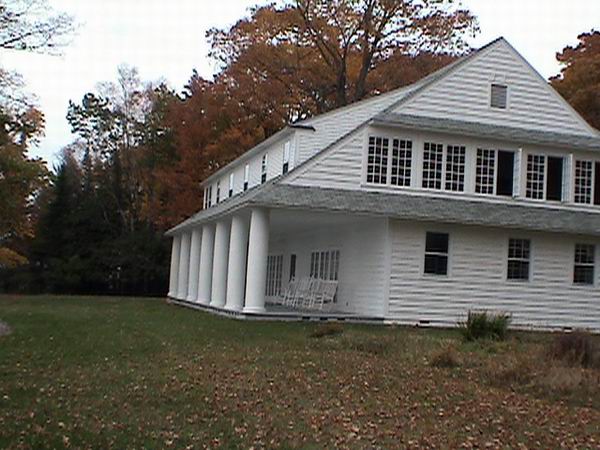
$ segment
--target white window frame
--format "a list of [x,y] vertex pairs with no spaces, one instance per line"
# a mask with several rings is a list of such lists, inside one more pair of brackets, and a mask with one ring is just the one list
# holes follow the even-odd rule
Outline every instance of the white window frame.
[[[421,188],[428,191],[445,191],[445,187],[446,157],[446,144],[442,142],[433,142],[430,140],[426,140],[422,142],[421,173]],[[441,165],[440,184],[440,188],[424,186],[425,180],[425,145],[433,145],[437,147],[441,145],[442,155]],[[437,182],[437,178],[433,178],[433,182]]]
[[[493,111],[509,111],[510,107],[511,90],[509,84],[505,81],[500,80],[498,81],[493,81],[489,84],[488,97],[488,108]],[[494,85],[506,87],[506,106],[507,107],[503,108],[492,106],[492,90]]]
[[276,255],[269,255],[267,259],[267,273],[265,291],[265,295],[268,297],[278,297],[282,295],[283,266],[283,254],[278,254]]
[[[443,174],[443,190],[447,192],[462,193],[466,193],[467,177],[468,154],[467,145],[446,144],[445,149],[444,161]],[[451,147],[453,150],[458,149],[464,151],[464,159],[462,163],[462,189],[453,190],[452,187],[448,188],[448,184],[449,182],[451,187],[454,182],[454,179],[448,180],[448,175],[449,155],[450,155],[449,151]],[[454,161],[450,163],[454,166]],[[461,181],[458,181],[459,186]],[[460,172],[458,176],[460,177]],[[457,165],[460,166],[460,163]]]
[[[527,157],[525,161],[525,184],[524,189],[525,193],[524,197],[528,200],[533,201],[542,202],[546,201],[547,195],[547,183],[548,161],[548,155],[545,153],[527,153]],[[544,168],[542,184],[542,198],[532,198],[528,194],[529,160],[530,157],[542,157],[544,161]]]
[[[377,134],[371,134],[367,136],[366,149],[364,168],[364,182],[370,186],[388,186],[390,185],[391,143],[392,139],[389,135],[382,133]],[[381,147],[383,153],[384,143],[387,139],[387,155],[384,159],[382,155],[379,169],[380,169],[377,175],[380,179],[385,177],[385,182],[369,181],[369,161],[371,145],[371,139],[375,140],[373,145],[377,146],[377,139],[381,140]],[[382,175],[383,171],[383,167],[385,167],[385,175]],[[375,172],[373,172],[373,177],[375,177]],[[376,165],[374,161],[372,165]]]
[[282,170],[282,174],[286,174],[289,170],[291,149],[291,141],[287,141],[284,145],[283,156]]
[[234,194],[234,177],[235,173],[233,172],[231,172],[229,178],[229,198],[231,198]]
[[215,204],[216,204],[220,203],[221,199],[221,182],[219,179],[216,184],[216,200]]
[[[486,196],[497,196],[497,183],[498,161],[498,150],[496,149],[488,148],[477,146],[475,151],[474,172],[474,180],[473,191],[475,195]],[[482,192],[477,192],[477,182],[478,160],[478,155],[480,150],[483,152],[490,152],[493,154],[494,162],[493,166],[492,183],[492,193]]]
[[250,165],[248,164],[246,164],[244,170],[244,181],[243,190],[244,192],[248,190],[249,188],[249,181]]
[[[586,242],[576,242],[574,246],[573,272],[572,281],[574,285],[579,286],[596,286],[596,261],[597,247],[594,243]],[[581,267],[592,267],[592,283],[576,282],[575,279],[575,273],[578,266]],[[592,263],[583,263],[577,261],[577,250],[578,246],[588,246],[592,248]]]
[[[574,166],[572,170],[573,184],[573,202],[578,205],[588,205],[592,206],[595,202],[595,172],[595,165],[596,161],[591,159],[575,159]],[[577,175],[576,177],[577,169],[577,162],[585,163],[589,163],[591,166],[591,175],[590,182],[591,180],[590,191],[590,202],[577,202]]]
[[264,184],[268,179],[268,153],[264,153],[261,160],[261,184]]
[[[326,250],[320,249],[311,250],[310,259],[309,274],[311,277],[329,281],[339,281],[341,261],[341,253],[339,249],[330,249]],[[322,273],[325,278],[320,278]],[[326,268],[327,273],[323,272]]]
[[[421,272],[423,276],[427,278],[442,279],[450,278],[451,274],[451,264],[452,242],[452,235],[448,230],[431,229],[427,229],[423,236],[423,241],[421,264]],[[448,236],[448,248],[447,253],[435,252],[427,252],[427,234],[444,234]],[[440,256],[446,256],[446,274],[427,273],[426,270],[426,263],[425,263],[427,255]]]
[[212,185],[207,188],[208,190],[208,205],[207,203],[208,208],[212,207]]
[[[507,242],[506,253],[507,258],[506,261],[506,277],[505,277],[508,282],[523,283],[531,282],[532,277],[533,257],[533,243],[532,239],[525,237],[509,237],[506,242]],[[510,243],[512,240],[521,241],[529,241],[529,258],[522,258],[510,257]],[[527,279],[515,278],[509,278],[509,269],[508,269],[510,261],[524,262],[528,262],[528,270]]]
[[[391,146],[388,165],[389,169],[389,186],[397,188],[404,188],[411,187],[413,178],[415,175],[415,164],[414,166],[415,155],[414,140],[406,138],[394,137],[391,140]],[[394,166],[394,153],[396,142],[398,145],[398,162],[403,161],[400,156],[400,152],[410,152],[410,158],[404,158],[404,167],[401,168],[399,163],[397,168],[398,172],[396,175],[393,174]],[[401,179],[405,180],[403,184],[397,183]],[[395,177],[397,182],[393,183],[391,179]],[[410,173],[406,178],[406,172]],[[404,142],[405,147],[401,148]],[[404,172],[401,175],[401,170]]]

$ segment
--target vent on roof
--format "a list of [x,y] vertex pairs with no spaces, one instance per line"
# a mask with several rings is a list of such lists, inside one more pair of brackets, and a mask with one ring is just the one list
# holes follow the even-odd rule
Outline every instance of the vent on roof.
[[491,108],[506,109],[507,105],[508,87],[506,85],[498,84],[491,84]]

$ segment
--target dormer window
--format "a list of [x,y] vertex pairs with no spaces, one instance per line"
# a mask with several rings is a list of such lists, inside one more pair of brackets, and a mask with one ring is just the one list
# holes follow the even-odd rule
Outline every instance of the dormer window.
[[283,161],[282,174],[287,174],[289,170],[290,154],[291,145],[290,141],[289,141],[284,144]]
[[508,86],[506,85],[493,83],[491,86],[491,107],[498,109],[507,109],[508,97]]
[[234,175],[235,174],[231,173],[229,179],[229,197],[232,197],[234,192]]
[[245,165],[244,174],[244,178],[243,191],[247,191],[249,187],[249,174],[250,168],[249,164],[247,164]]
[[266,153],[265,153],[262,158],[261,169],[261,183],[265,183],[267,179],[268,156]]
[[220,201],[221,185],[220,180],[218,183],[217,181],[216,194],[216,203],[217,205]]

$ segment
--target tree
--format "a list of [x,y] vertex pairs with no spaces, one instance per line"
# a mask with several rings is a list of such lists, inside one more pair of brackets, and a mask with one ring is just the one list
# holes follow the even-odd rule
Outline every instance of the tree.
[[47,0],[0,0],[0,48],[14,50],[20,50],[49,53],[57,53],[67,44],[74,29],[74,23],[72,17],[66,14],[55,12],[48,4]]
[[[211,55],[219,60],[226,68],[240,62],[247,71],[262,79],[268,78],[278,81],[292,94],[312,98],[318,112],[359,100],[373,93],[368,84],[369,75],[374,68],[388,60],[395,54],[413,55],[423,52],[456,54],[468,48],[465,37],[477,31],[476,19],[469,11],[458,7],[457,0],[296,0],[284,3],[279,7],[271,5],[254,9],[251,18],[240,21],[228,30],[212,29],[208,34],[212,47]],[[315,87],[314,79],[327,80],[326,86]]]
[[550,79],[551,83],[564,98],[595,128],[600,129],[600,32],[592,30],[588,33],[584,33],[578,36],[579,43],[576,47],[568,46],[558,53],[556,57],[563,67],[560,74]]

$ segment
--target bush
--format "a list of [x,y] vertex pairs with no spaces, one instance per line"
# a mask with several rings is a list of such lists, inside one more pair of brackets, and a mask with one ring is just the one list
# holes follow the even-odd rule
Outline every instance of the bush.
[[330,336],[334,336],[343,333],[343,327],[340,323],[332,322],[327,322],[329,323],[319,325],[313,330],[310,336],[314,338],[320,338]]
[[466,341],[473,341],[483,339],[503,340],[506,338],[511,318],[509,314],[492,314],[485,312],[469,312],[467,321],[460,326],[460,330],[463,337]]
[[551,344],[548,352],[550,357],[571,367],[578,367],[589,368],[593,367],[600,368],[600,348],[589,333],[578,331],[571,333],[562,333],[556,336]]
[[449,345],[435,352],[432,356],[431,360],[431,364],[433,367],[444,368],[454,368],[459,367],[461,363],[455,348],[453,346]]

